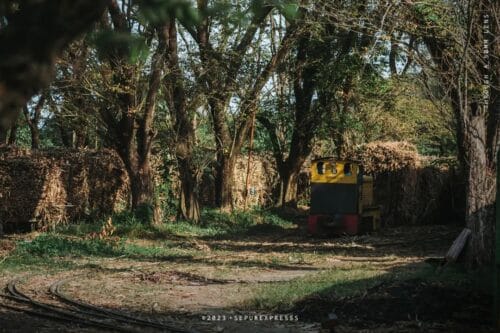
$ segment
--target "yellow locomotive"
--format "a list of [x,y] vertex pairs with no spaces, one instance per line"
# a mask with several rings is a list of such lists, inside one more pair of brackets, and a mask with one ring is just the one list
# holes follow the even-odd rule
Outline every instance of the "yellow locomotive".
[[373,177],[364,174],[361,166],[353,161],[336,161],[331,158],[321,158],[312,161],[311,170],[311,191],[310,214],[308,218],[308,232],[314,235],[337,234],[348,234],[352,235],[364,232],[374,231],[380,228],[380,208],[374,204]]

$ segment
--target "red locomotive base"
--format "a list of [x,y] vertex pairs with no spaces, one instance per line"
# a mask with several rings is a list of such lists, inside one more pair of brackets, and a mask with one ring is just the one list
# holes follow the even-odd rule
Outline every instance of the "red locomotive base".
[[331,215],[310,215],[308,218],[308,234],[315,235],[322,234],[324,230],[328,233],[341,234],[345,234],[354,235],[358,233],[360,219],[358,214],[343,214],[345,215],[338,216],[334,219]]

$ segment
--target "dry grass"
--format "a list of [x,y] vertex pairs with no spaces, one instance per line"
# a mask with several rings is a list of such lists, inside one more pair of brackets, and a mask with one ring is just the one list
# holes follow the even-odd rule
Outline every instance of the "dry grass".
[[415,145],[405,142],[384,142],[378,141],[363,145],[349,154],[348,158],[360,162],[368,173],[374,173],[393,172],[408,168],[415,169],[421,166],[422,162],[422,158],[419,154]]

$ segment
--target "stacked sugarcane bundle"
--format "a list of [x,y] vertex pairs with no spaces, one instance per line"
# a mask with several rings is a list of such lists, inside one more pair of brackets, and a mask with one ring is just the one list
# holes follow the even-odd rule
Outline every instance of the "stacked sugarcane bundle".
[[234,173],[234,181],[233,198],[235,207],[240,208],[259,206],[264,207],[269,206],[273,204],[273,192],[276,187],[278,179],[278,175],[275,166],[275,162],[272,156],[263,154],[253,154],[250,159],[250,164],[248,164],[248,155],[240,156],[237,160]]
[[35,228],[41,230],[49,229],[56,225],[91,217],[100,217],[112,213],[121,197],[126,197],[128,183],[123,165],[118,157],[111,151],[102,151],[59,149],[31,150],[8,147],[1,147],[0,152],[0,220],[5,229],[28,229]]
[[455,181],[452,170],[447,167],[437,167],[432,164],[432,159],[419,154],[415,145],[407,142],[373,142],[358,147],[349,154],[349,158],[360,162],[367,173],[374,175],[375,179],[375,200],[381,206],[383,219],[386,224],[393,225],[437,223],[447,223],[451,217],[450,211],[452,210],[450,198],[450,189]]

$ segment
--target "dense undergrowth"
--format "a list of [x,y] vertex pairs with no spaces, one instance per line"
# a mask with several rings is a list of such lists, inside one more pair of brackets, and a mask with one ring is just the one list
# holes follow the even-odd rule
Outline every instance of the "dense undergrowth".
[[[235,236],[241,237],[248,234],[286,229],[294,227],[294,223],[284,219],[275,214],[262,210],[240,211],[235,211],[231,213],[224,213],[214,209],[208,209],[203,211],[202,216],[202,223],[198,224],[193,224],[186,221],[168,222],[157,225],[147,224],[143,223],[141,219],[127,212],[119,213],[112,217],[112,222],[116,229],[114,235],[127,238],[141,238],[152,239],[173,237],[208,237],[219,238]],[[105,221],[101,221],[97,223],[81,223],[68,225],[59,227],[55,232],[68,235],[83,236],[89,233],[99,231]]]
[[[203,224],[195,225],[185,221],[164,223],[159,225],[144,224],[140,219],[129,213],[120,213],[111,217],[113,232],[104,237],[97,237],[107,222],[103,220],[93,223],[78,223],[58,227],[53,231],[42,233],[31,239],[18,241],[15,250],[0,262],[0,269],[12,269],[17,270],[32,266],[49,267],[53,269],[64,269],[74,265],[72,259],[87,257],[114,257],[129,258],[135,260],[174,260],[182,258],[188,260],[199,253],[199,249],[182,246],[172,240],[200,238],[204,239],[241,238],[246,236],[270,232],[278,232],[294,227],[293,223],[268,212],[258,210],[242,212],[224,213],[214,210],[204,210],[203,215]],[[153,242],[147,244],[138,244],[137,240],[148,240]]]

